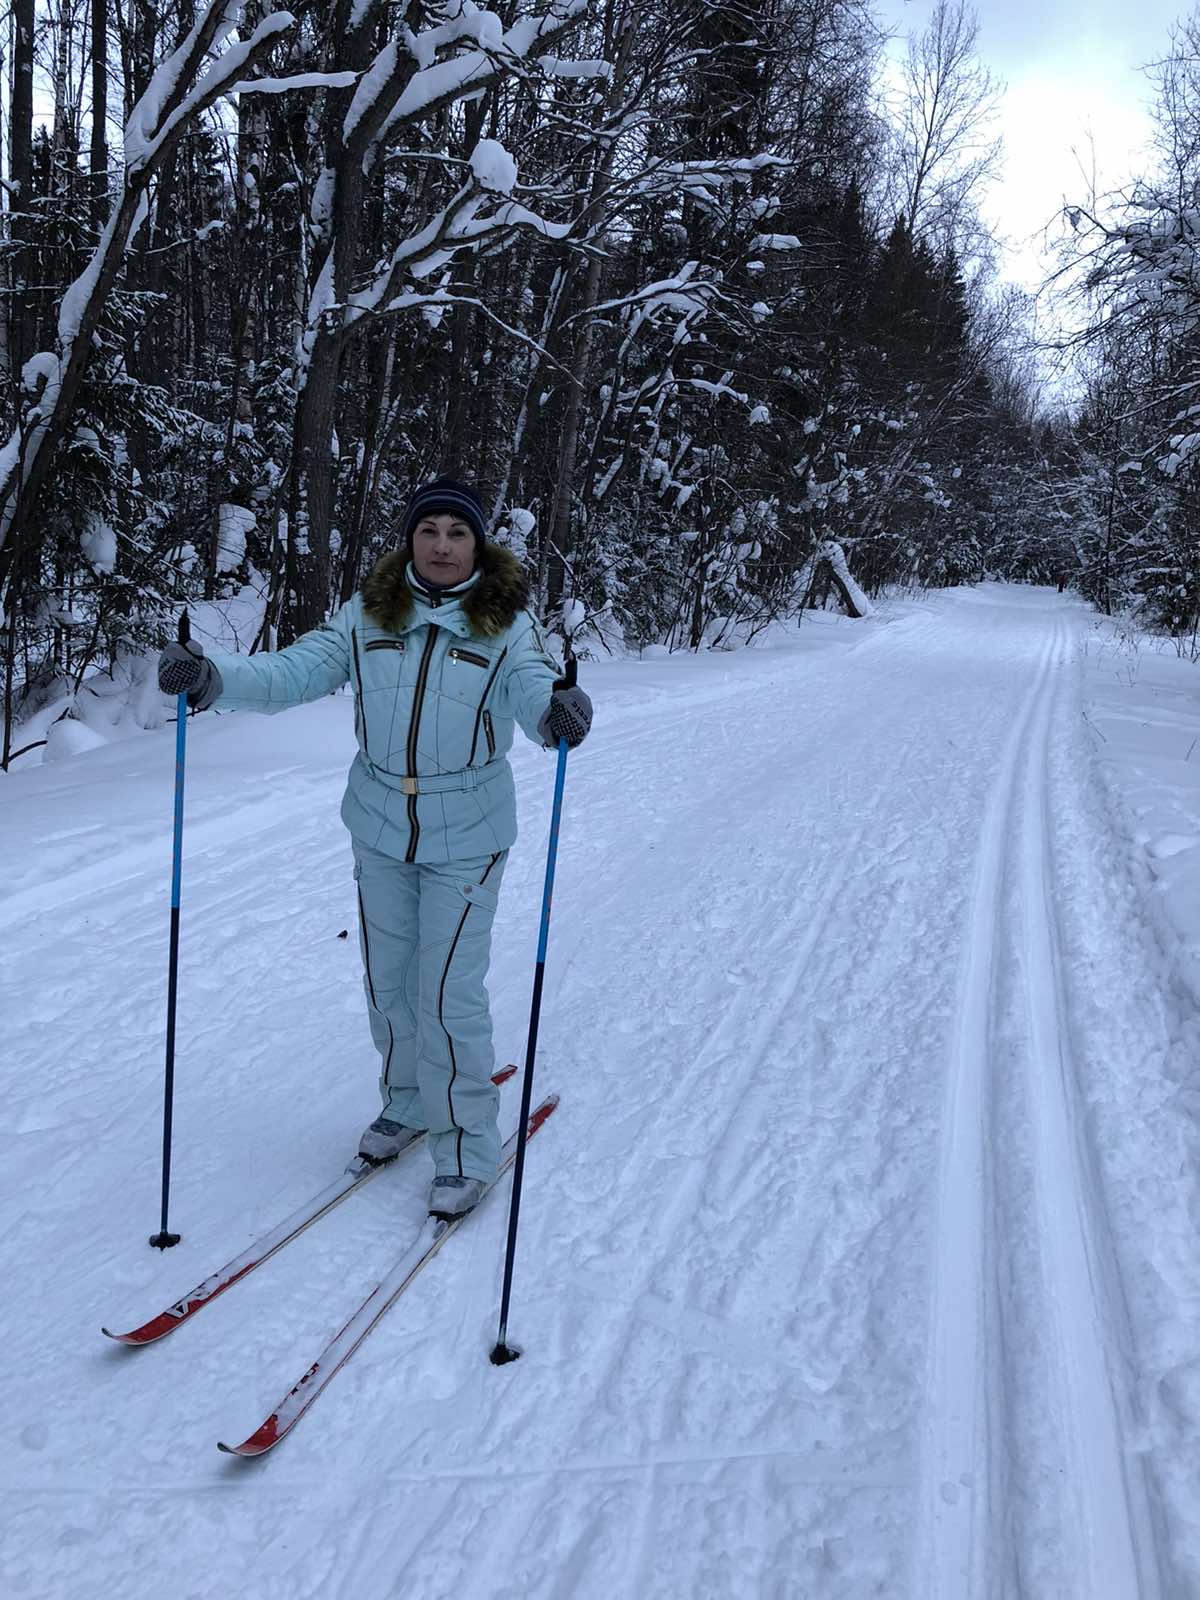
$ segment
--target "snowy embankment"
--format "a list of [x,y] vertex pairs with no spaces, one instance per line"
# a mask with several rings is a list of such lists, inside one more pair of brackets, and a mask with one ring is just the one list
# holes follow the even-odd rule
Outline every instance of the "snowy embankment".
[[1172,953],[1180,974],[1200,1005],[1200,664],[1182,658],[1169,641],[1136,636],[1111,621],[1094,619],[1085,641],[1085,711],[1096,739],[1096,756],[1139,857],[1140,877],[1166,949]]
[[[594,736],[570,764],[538,1078],[563,1104],[531,1153],[511,1331],[527,1354],[513,1367],[489,1366],[506,1211],[493,1202],[472,1219],[272,1458],[249,1470],[211,1447],[259,1422],[416,1231],[425,1158],[408,1158],[159,1347],[107,1349],[97,1329],[154,1312],[330,1179],[373,1110],[374,1073],[359,986],[349,848],[336,815],[353,722],[344,696],[271,719],[205,716],[191,723],[183,923],[173,1253],[150,1252],[157,1202],[172,730],[12,776],[0,791],[5,839],[2,1120],[4,1337],[12,1378],[0,1403],[8,1473],[0,1568],[3,1592],[65,1598],[87,1585],[134,1600],[181,1580],[192,1594],[524,1599],[976,1600],[984,1595],[1175,1600],[1200,1592],[1195,1440],[1200,1424],[1196,1001],[1181,979],[1187,957],[1121,833],[1126,804],[1172,806],[1145,841],[1198,833],[1180,773],[1140,767],[1141,798],[1114,801],[1100,777],[1129,779],[1111,749],[1122,684],[1103,706],[1085,610],[1046,592],[992,587],[951,593],[859,623],[819,615],[769,649],[584,668],[598,708]],[[523,829],[501,896],[490,985],[501,1056],[521,1057],[553,764],[527,745],[515,754]],[[1152,856],[1183,867],[1189,845]]]

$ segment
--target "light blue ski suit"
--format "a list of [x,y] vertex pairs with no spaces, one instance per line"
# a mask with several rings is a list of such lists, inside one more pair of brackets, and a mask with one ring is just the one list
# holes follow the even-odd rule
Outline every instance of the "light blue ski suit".
[[508,762],[515,724],[540,745],[538,726],[560,672],[525,604],[528,590],[520,567],[507,552],[489,544],[469,585],[436,603],[411,586],[406,559],[399,553],[383,558],[362,589],[327,622],[280,652],[250,656],[211,652],[224,686],[217,706],[274,713],[352,684],[358,747],[340,812],[353,839],[365,988],[373,1040],[381,1058],[381,1114],[408,1126],[427,1127],[437,1174],[493,1179],[498,1161],[498,1093],[491,1082],[494,1060],[486,986],[491,929],[507,853],[516,836],[515,792]]

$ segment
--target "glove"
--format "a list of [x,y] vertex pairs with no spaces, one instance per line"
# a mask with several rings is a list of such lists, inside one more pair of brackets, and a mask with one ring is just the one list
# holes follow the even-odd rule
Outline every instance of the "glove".
[[556,748],[560,739],[565,738],[569,748],[575,748],[583,741],[590,729],[593,713],[592,704],[587,694],[578,685],[555,687],[549,705],[539,722],[537,730],[547,748]]
[[214,664],[207,659],[198,643],[191,641],[186,645],[176,642],[169,643],[160,654],[158,665],[158,681],[161,692],[174,696],[185,692],[189,705],[198,710],[206,709],[218,699],[223,689],[221,677]]

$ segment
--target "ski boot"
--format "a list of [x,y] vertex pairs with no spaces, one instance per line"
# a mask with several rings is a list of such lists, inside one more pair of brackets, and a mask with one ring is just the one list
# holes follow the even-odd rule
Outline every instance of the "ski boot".
[[431,1185],[428,1210],[430,1215],[441,1220],[451,1221],[466,1215],[477,1205],[486,1187],[482,1180],[455,1176],[437,1176]]
[[391,1160],[410,1144],[422,1137],[422,1130],[402,1125],[383,1116],[375,1120],[364,1132],[360,1139],[358,1155],[370,1166],[381,1165]]

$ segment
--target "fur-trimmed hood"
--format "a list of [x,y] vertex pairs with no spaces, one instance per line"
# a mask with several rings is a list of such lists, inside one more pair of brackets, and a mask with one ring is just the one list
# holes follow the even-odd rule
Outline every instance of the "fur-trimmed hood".
[[[528,579],[516,556],[501,546],[485,541],[479,564],[479,579],[460,600],[462,610],[473,631],[482,637],[497,637],[506,631],[529,602],[530,592]],[[364,582],[361,593],[364,611],[375,624],[394,632],[402,632],[412,619],[414,596],[405,576],[410,557],[405,550],[396,550],[382,557]]]

